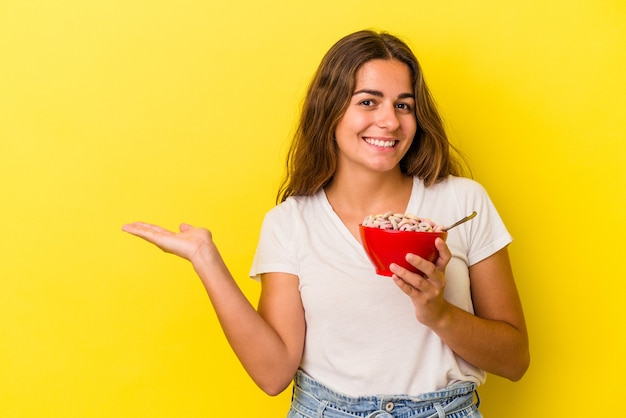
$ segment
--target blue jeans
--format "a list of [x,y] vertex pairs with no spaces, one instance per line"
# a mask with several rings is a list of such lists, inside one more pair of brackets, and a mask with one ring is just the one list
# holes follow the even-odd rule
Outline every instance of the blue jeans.
[[[353,397],[331,390],[299,370],[295,377],[293,389],[292,403],[287,418],[351,418],[355,417],[372,418],[442,418],[447,417],[458,418],[462,417],[483,418],[478,409],[478,396],[476,392],[476,384],[471,382],[458,383],[440,391],[414,396],[375,396]],[[477,402],[473,401],[476,393]]]

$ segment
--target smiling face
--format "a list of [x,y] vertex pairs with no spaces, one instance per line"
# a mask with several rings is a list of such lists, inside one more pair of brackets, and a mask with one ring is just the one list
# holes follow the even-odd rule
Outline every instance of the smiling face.
[[409,68],[399,61],[375,59],[364,64],[356,73],[355,88],[347,109],[338,124],[335,133],[338,149],[338,171],[364,170],[382,172],[399,169],[399,162],[410,147],[417,129],[415,110],[415,97]]

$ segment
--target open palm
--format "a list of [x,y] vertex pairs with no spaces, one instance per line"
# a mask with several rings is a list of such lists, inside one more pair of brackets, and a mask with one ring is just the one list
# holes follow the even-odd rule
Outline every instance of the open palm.
[[213,246],[211,233],[207,229],[194,227],[188,224],[181,224],[179,228],[180,232],[174,232],[166,229],[159,226],[142,222],[134,222],[134,223],[123,225],[122,230],[131,234],[139,237],[155,245],[164,251],[181,257],[191,261],[203,246]]

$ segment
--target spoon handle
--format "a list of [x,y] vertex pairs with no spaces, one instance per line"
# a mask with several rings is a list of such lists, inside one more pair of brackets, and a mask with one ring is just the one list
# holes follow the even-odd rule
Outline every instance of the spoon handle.
[[474,211],[471,214],[465,217],[451,225],[443,229],[443,231],[447,231],[457,226],[470,220],[476,216],[478,212]]

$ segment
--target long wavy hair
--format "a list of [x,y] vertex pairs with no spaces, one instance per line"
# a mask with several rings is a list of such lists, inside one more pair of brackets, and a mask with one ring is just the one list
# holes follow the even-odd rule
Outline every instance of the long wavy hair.
[[452,153],[456,149],[449,143],[443,124],[425,81],[421,68],[413,52],[402,40],[388,33],[363,30],[346,36],[333,45],[323,58],[309,86],[303,105],[299,122],[287,156],[287,169],[277,195],[277,203],[297,195],[312,195],[331,182],[337,166],[338,151],[334,136],[337,125],[344,114],[354,91],[357,71],[366,63],[374,59],[397,60],[407,65],[410,70],[416,101],[417,130],[411,146],[400,163],[401,171],[407,175],[420,177],[428,187],[450,174],[462,176],[463,170],[457,158]]

